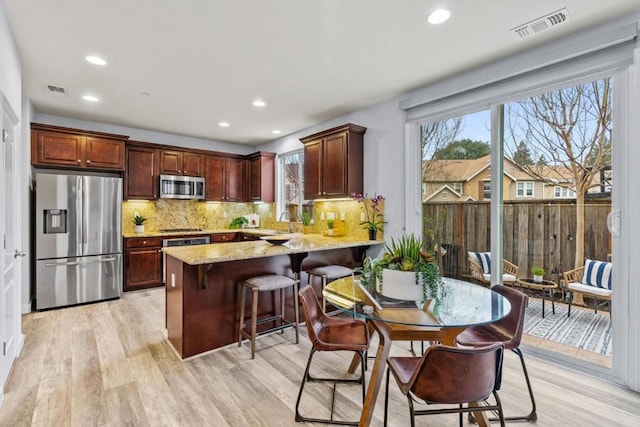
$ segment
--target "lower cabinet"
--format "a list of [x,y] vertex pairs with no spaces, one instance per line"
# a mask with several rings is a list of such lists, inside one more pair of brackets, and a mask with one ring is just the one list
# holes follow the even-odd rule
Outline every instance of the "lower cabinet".
[[163,285],[163,267],[162,238],[127,238],[125,241],[125,270],[124,291],[128,291]]

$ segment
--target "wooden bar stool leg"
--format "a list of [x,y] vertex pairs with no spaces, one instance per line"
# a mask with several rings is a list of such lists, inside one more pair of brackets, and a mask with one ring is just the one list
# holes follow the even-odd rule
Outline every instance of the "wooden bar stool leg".
[[252,296],[252,304],[251,327],[251,358],[254,359],[255,357],[255,343],[257,331],[257,319],[258,297],[258,289],[253,289]]
[[240,297],[240,313],[239,326],[238,343],[238,347],[240,347],[242,343],[243,335],[243,331],[245,322],[244,318],[245,314],[245,286],[241,284]]

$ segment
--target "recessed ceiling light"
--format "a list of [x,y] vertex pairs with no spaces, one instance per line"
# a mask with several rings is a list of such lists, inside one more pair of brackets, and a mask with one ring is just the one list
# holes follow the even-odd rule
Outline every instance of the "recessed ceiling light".
[[82,98],[87,101],[94,102],[98,102],[99,100],[100,99],[92,95],[84,95]]
[[279,130],[272,130],[272,134],[279,134],[282,132]]
[[95,56],[87,56],[85,59],[89,62],[96,65],[100,65],[102,66],[106,65],[106,61],[103,59],[99,57]]
[[221,127],[229,127],[230,125],[229,123],[225,122],[220,122],[219,125]]
[[254,100],[252,104],[257,107],[264,107],[266,104],[263,100],[257,99],[255,100]]
[[447,10],[443,9],[439,9],[431,13],[428,17],[428,22],[431,24],[440,24],[446,22],[450,17],[450,12]]

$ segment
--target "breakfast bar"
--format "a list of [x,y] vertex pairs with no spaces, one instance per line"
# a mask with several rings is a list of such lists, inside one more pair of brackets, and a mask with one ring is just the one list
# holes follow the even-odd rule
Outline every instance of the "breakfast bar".
[[[192,357],[237,341],[238,307],[238,283],[252,277],[274,273],[300,279],[302,284],[308,283],[305,271],[322,265],[335,264],[353,268],[360,265],[369,247],[379,245],[384,242],[357,239],[349,237],[328,237],[317,234],[290,234],[291,239],[283,244],[272,244],[264,240],[243,242],[164,248],[166,255],[166,324],[169,341],[182,359]],[[274,313],[274,307],[280,307],[277,298],[261,300],[258,309],[260,314]],[[286,305],[289,315],[293,313],[293,296],[290,291],[286,296]]]

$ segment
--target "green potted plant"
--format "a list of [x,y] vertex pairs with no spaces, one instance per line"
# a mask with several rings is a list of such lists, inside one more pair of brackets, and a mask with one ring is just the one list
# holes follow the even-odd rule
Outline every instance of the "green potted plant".
[[533,275],[534,282],[538,283],[542,283],[543,277],[546,272],[545,268],[539,267],[534,267],[530,270]]
[[424,250],[422,239],[412,234],[401,237],[398,241],[392,238],[390,244],[386,245],[382,259],[375,263],[373,269],[379,292],[383,295],[392,298],[404,300],[414,300],[420,306],[430,299],[435,299],[437,304],[442,299],[442,282],[439,269],[435,261],[434,253],[429,253]]
[[327,220],[327,226],[328,230],[327,231],[327,235],[332,236],[334,235],[334,220],[330,220]]
[[305,210],[302,214],[303,232],[305,234],[311,233],[311,216],[310,212],[306,211]]
[[134,230],[135,233],[140,233],[144,232],[144,223],[149,219],[140,214],[136,211],[133,216]]

